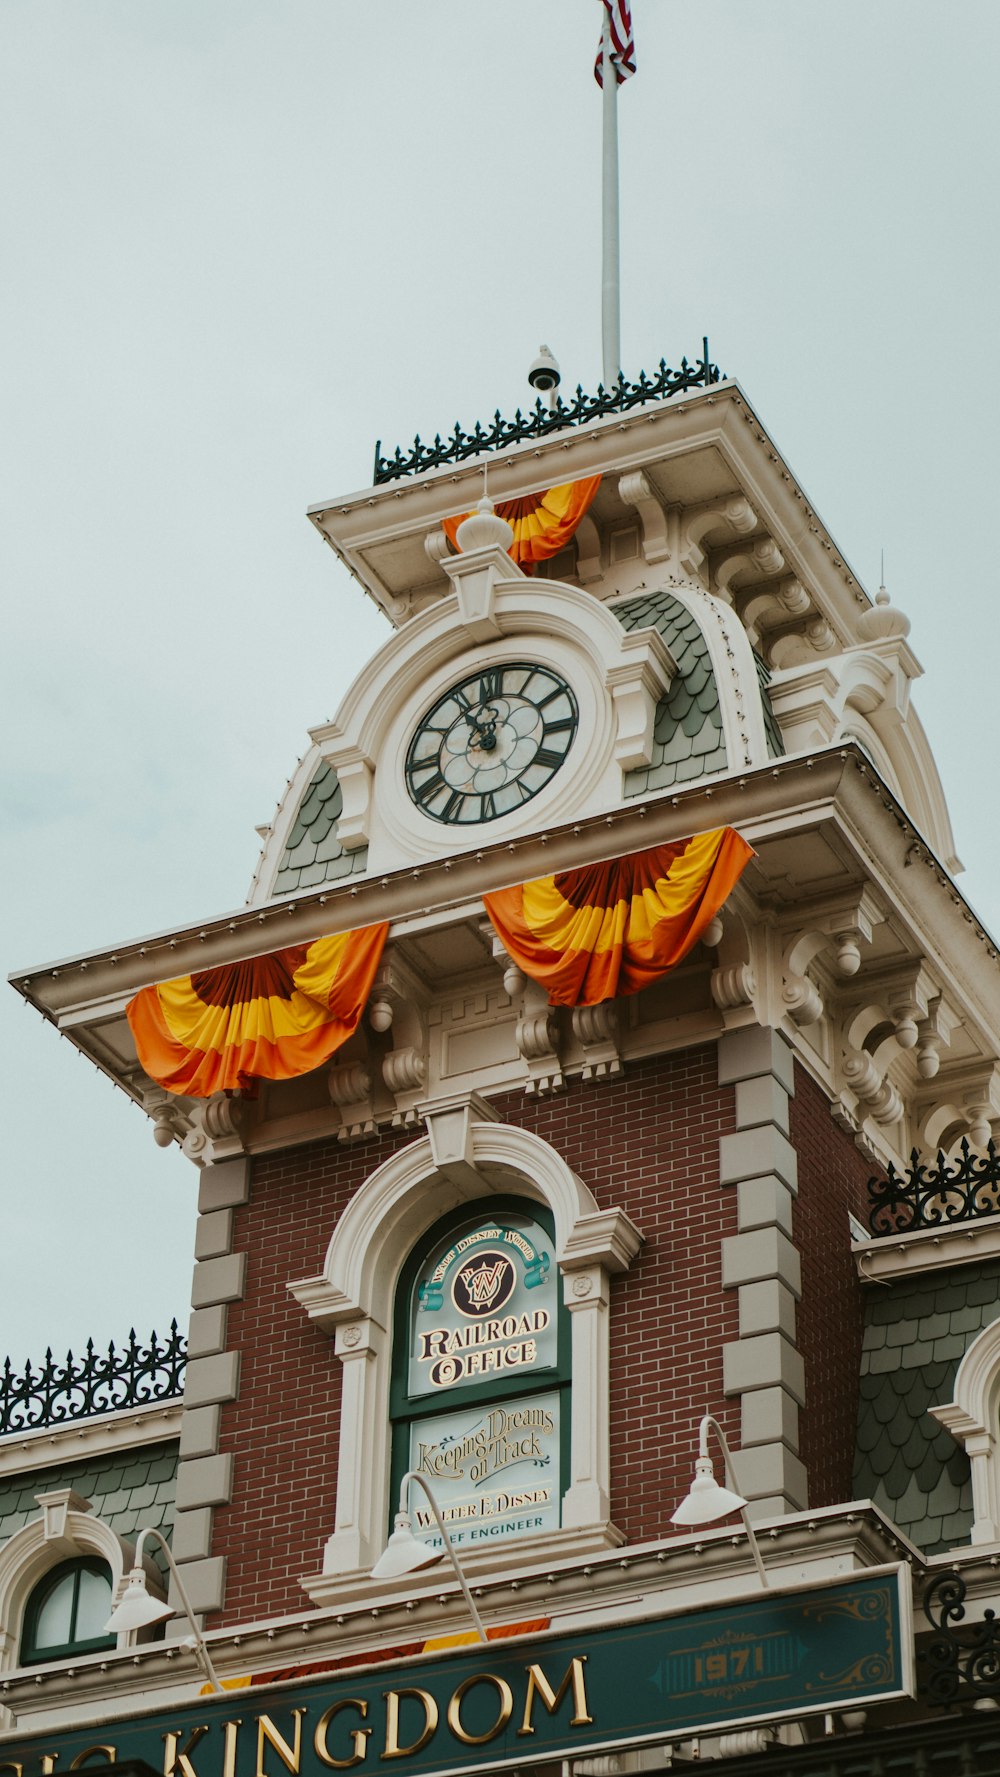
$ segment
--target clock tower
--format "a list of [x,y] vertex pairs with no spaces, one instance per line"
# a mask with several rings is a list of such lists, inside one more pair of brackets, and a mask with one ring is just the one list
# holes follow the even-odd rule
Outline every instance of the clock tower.
[[[910,692],[921,671],[902,612],[862,587],[738,383],[723,378],[704,362],[391,458],[377,453],[373,485],[312,507],[310,522],[389,623],[388,637],[310,742],[270,823],[245,909],[18,979],[14,984],[146,1110],[160,1145],[178,1142],[202,1174],[172,1550],[219,1669],[234,1683],[273,1684],[351,1664],[425,1658],[469,1627],[464,1597],[450,1576],[373,1574],[400,1507],[430,1561],[449,1532],[490,1638],[580,1635],[693,1612],[733,1611],[698,1682],[661,1689],[653,1726],[588,1730],[587,1755],[641,1741],[631,1767],[807,1743],[853,1701],[891,1726],[913,1709],[911,1593],[931,1560],[975,1550],[1000,1536],[986,1399],[1000,1371],[1000,1246],[965,1177],[995,1178],[991,1133],[1000,1109],[998,954],[960,895],[946,802]],[[764,1538],[767,1584],[790,1591],[881,1584],[898,1658],[825,1692],[744,1682],[725,1665],[760,1581],[741,1521],[689,1533],[670,1521],[691,1480],[705,1409],[734,1451],[730,1480]],[[535,1692],[572,1737],[592,1717],[576,1653],[559,1694],[529,1648],[528,1735]],[[165,1643],[134,1652],[147,1692],[178,1685]],[[336,1769],[364,1761],[366,1726],[337,1754],[326,1714],[316,1757]],[[413,1675],[391,1706],[383,1756],[401,1756],[399,1697],[437,1697]],[[942,1152],[934,1202],[909,1170],[911,1151]],[[121,1712],[137,1679],[124,1659],[108,1679]],[[17,1706],[46,1725],[36,1692],[14,1675]],[[504,1710],[514,1691],[498,1665],[490,1679]],[[439,1718],[465,1733],[457,1690]]]

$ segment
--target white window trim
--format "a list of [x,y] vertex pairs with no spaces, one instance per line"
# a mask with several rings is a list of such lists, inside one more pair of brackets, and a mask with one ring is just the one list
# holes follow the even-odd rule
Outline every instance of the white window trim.
[[[365,1579],[384,1545],[389,1514],[391,1336],[396,1288],[403,1265],[421,1236],[454,1205],[503,1192],[545,1204],[553,1216],[565,1302],[571,1316],[572,1399],[569,1484],[564,1493],[562,1528],[518,1543],[518,1553],[537,1559],[615,1545],[624,1540],[610,1520],[609,1357],[609,1275],[626,1270],[642,1244],[642,1235],[622,1209],[600,1210],[591,1192],[549,1144],[534,1134],[500,1122],[487,1102],[473,1094],[440,1101],[422,1110],[428,1136],[398,1152],[375,1171],[350,1201],[331,1238],[322,1274],[287,1286],[312,1319],[333,1336],[343,1375],[335,1528],[325,1547],[322,1575],[302,1580],[314,1603],[324,1605],[343,1595],[344,1578]],[[495,1554],[509,1564],[513,1548]]]
[[[13,1533],[0,1550],[0,1671],[18,1670],[25,1611],[31,1594],[48,1572],[67,1559],[94,1557],[106,1563],[111,1570],[112,1596],[117,1598],[126,1574],[134,1560],[134,1546],[119,1536],[108,1524],[93,1515],[89,1501],[68,1487],[36,1496],[41,1515]],[[161,1600],[164,1596],[159,1572],[151,1562],[144,1561],[150,1593]],[[133,1645],[135,1633],[127,1630],[117,1636],[118,1649]]]
[[999,1317],[979,1333],[967,1349],[956,1374],[953,1402],[927,1410],[964,1446],[970,1459],[974,1513],[970,1542],[978,1545],[1000,1543],[1000,1454],[997,1435],[1000,1430],[1000,1321]]

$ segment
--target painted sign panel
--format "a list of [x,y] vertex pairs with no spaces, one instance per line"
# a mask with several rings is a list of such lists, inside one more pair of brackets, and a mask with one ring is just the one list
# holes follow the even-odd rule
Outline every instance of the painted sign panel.
[[0,1742],[0,1777],[40,1777],[91,1761],[143,1759],[167,1777],[322,1777],[330,1768],[377,1772],[389,1761],[408,1777],[434,1777],[497,1766],[516,1767],[784,1715],[833,1710],[913,1694],[913,1655],[907,1568],[872,1571],[807,1591],[768,1593],[707,1609],[576,1633],[493,1640],[399,1663],[325,1672],[320,1679],[201,1698],[188,1706],[134,1720]]
[[[412,1423],[409,1467],[428,1477],[453,1543],[479,1548],[507,1537],[556,1528],[560,1521],[560,1393],[554,1391],[419,1419]],[[430,1508],[417,1488],[413,1488],[411,1506],[415,1535],[430,1546],[440,1547],[442,1542]]]
[[530,1372],[556,1364],[558,1272],[549,1239],[542,1228],[526,1215],[506,1213],[493,1219],[477,1220],[456,1231],[429,1255],[413,1291],[408,1379],[409,1395],[439,1395],[458,1386],[522,1375],[530,1382]]

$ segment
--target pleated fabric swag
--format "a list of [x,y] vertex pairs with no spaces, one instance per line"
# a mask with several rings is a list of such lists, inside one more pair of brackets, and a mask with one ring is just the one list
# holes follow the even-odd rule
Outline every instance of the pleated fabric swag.
[[[595,496],[601,480],[600,475],[539,491],[531,496],[496,503],[495,513],[512,527],[515,536],[507,553],[529,575],[537,563],[558,554],[571,539]],[[457,530],[470,514],[466,513],[443,521],[443,527],[453,546],[458,550]]]
[[681,962],[725,902],[754,852],[739,834],[729,827],[483,895],[487,913],[507,952],[524,973],[545,987],[552,1005],[589,1006],[635,993],[657,981]]
[[255,1080],[281,1080],[304,1074],[325,1063],[356,1030],[374,981],[388,931],[387,921],[241,962],[192,974],[140,990],[126,1009],[140,1063],[149,1077],[172,1093],[198,1098],[250,1088]]

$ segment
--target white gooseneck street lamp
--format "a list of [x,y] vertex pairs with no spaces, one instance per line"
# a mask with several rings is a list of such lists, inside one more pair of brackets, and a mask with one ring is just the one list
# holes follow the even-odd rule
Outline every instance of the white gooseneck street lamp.
[[[389,1579],[430,1566],[442,1559],[447,1551],[480,1639],[485,1644],[487,1636],[435,1498],[424,1476],[416,1471],[408,1471],[402,1478],[398,1510],[395,1516],[394,1527],[383,1553],[372,1569],[372,1578]],[[412,1521],[407,1509],[409,1485],[412,1481],[420,1484],[430,1505],[443,1541],[444,1549],[435,1549],[419,1541],[413,1534]]]
[[[747,1512],[747,1501],[736,1492],[732,1461],[728,1445],[720,1426],[714,1418],[706,1414],[701,1420],[699,1430],[699,1451],[694,1479],[690,1491],[672,1516],[671,1522],[682,1527],[693,1527],[712,1522],[735,1511],[740,1511],[751,1551],[762,1586],[769,1584],[754,1531]],[[708,1453],[708,1430],[715,1432],[723,1453],[727,1486],[722,1488],[715,1480],[713,1465]]]
[[148,1526],[140,1532],[135,1549],[134,1563],[130,1571],[126,1589],[105,1626],[106,1633],[117,1633],[149,1627],[176,1614],[173,1606],[150,1596],[143,1564],[143,1546],[146,1538],[153,1537],[163,1550],[176,1585],[181,1604],[190,1626],[192,1644],[197,1658],[214,1690],[221,1692],[223,1688],[212,1663],[204,1638],[196,1623],[190,1603],[169,1545],[158,1529]]

